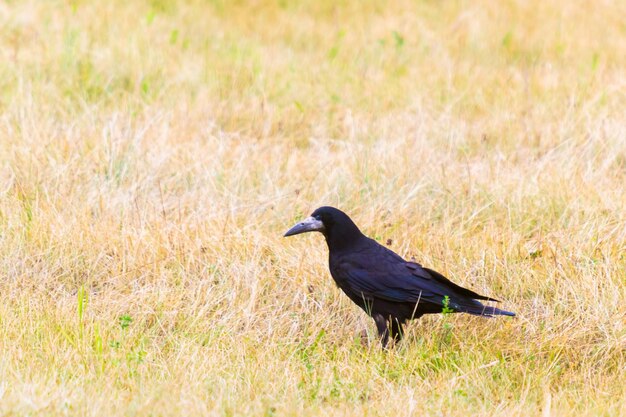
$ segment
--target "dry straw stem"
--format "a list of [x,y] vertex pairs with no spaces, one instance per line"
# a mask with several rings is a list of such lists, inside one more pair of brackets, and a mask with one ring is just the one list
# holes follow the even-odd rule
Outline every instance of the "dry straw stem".
[[[177,415],[602,416],[626,415],[626,3],[622,1],[277,1],[77,1],[0,2],[0,413],[4,415],[165,416]],[[518,312],[518,318],[489,320],[462,315],[427,317],[409,327],[406,342],[387,354],[360,342],[360,330],[367,329],[373,343],[373,325],[330,281],[322,237],[280,238],[287,227],[322,203],[345,209],[369,235],[478,292],[504,299],[503,308]]]

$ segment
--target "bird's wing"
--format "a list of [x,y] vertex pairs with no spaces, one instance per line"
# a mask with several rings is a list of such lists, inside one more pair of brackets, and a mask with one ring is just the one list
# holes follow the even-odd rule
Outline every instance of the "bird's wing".
[[443,306],[445,296],[449,296],[449,308],[461,311],[480,309],[485,307],[475,299],[490,299],[474,292],[456,285],[440,274],[413,262],[407,262],[394,253],[380,245],[380,249],[376,248],[375,253],[360,253],[344,256],[337,266],[340,273],[346,281],[351,290],[362,296],[369,298],[377,298],[389,301],[406,303],[427,302]]

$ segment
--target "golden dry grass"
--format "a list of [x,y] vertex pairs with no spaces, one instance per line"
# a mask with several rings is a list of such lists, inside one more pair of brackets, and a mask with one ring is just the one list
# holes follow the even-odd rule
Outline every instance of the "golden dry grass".
[[[178,2],[165,0],[127,1],[0,2],[0,412],[4,415],[377,415],[626,416],[626,4],[622,1],[330,1]],[[345,209],[366,233],[464,285],[504,300],[503,308],[518,312],[516,319],[487,320],[464,315],[425,318],[409,327],[407,341],[388,354],[360,343],[359,331],[366,328],[373,339],[373,324],[333,284],[326,267],[326,248],[320,235],[281,239],[285,228],[323,203]]]

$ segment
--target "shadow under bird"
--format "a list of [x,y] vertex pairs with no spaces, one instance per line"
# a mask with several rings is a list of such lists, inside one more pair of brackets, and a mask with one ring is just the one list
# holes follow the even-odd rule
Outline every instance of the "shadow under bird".
[[414,262],[407,261],[389,249],[364,235],[344,211],[328,206],[318,208],[306,219],[294,226],[285,233],[284,237],[315,231],[323,233],[329,249],[329,270],[336,283],[350,299],[374,319],[382,345],[386,349],[390,338],[397,342],[403,337],[403,325],[408,320],[416,319],[425,314],[441,313],[445,307],[453,311],[488,317],[498,315],[515,316],[514,313],[485,305],[477,300],[498,301],[457,285],[439,273]]

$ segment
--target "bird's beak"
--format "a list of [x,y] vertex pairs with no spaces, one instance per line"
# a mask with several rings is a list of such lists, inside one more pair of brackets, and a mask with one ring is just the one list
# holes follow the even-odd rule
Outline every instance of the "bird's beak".
[[297,224],[287,231],[283,236],[286,237],[296,235],[302,233],[314,231],[320,231],[320,232],[324,230],[324,225],[322,221],[318,220],[313,217],[309,217]]

